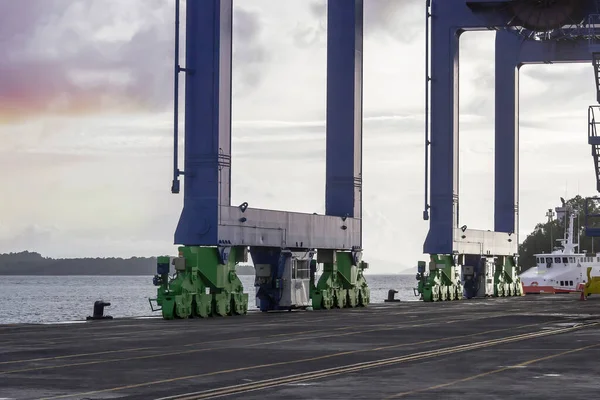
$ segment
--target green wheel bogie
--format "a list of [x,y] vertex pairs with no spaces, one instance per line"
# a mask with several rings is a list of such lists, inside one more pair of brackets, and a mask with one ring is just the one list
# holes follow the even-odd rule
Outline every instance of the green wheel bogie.
[[[166,273],[156,278],[159,285],[156,301],[162,308],[163,319],[186,318],[194,316],[205,318],[213,316],[242,315],[247,313],[248,303],[248,295],[243,292],[243,287],[235,271],[237,256],[243,249],[235,247],[230,248],[226,260],[217,247],[185,246],[179,248],[179,256],[171,263],[175,268],[176,273],[171,277]],[[158,257],[159,271],[165,270],[164,266],[170,262],[170,257]]]

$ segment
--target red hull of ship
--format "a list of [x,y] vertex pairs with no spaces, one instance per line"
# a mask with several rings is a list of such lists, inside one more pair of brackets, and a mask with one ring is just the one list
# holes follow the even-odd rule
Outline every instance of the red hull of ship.
[[583,290],[583,284],[580,284],[577,289],[573,290],[569,289],[564,289],[556,288],[552,286],[536,286],[538,285],[530,286],[523,286],[524,294],[555,294],[570,293],[574,293],[579,292]]

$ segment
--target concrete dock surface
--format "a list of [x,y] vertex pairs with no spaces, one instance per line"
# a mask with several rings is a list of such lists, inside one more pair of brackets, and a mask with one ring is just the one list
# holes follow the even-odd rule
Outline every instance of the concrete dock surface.
[[0,399],[161,399],[165,400],[226,399],[478,399],[547,399],[554,398],[595,399],[600,389],[600,297],[581,302],[578,295],[529,295],[524,297],[468,300],[433,303],[411,302],[372,304],[368,308],[270,313],[249,312],[246,316],[165,321],[159,318],[120,319],[49,325],[0,325]]

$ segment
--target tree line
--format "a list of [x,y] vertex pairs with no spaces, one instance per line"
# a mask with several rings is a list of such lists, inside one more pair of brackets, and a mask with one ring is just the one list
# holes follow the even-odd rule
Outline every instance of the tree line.
[[[23,251],[15,253],[0,254],[0,275],[136,275],[153,276],[156,272],[156,257],[106,258],[87,258],[55,259],[43,256],[36,252]],[[519,246],[519,262],[522,272],[536,265],[535,254],[547,253],[560,244],[557,240],[565,237],[567,218],[554,218],[545,222],[538,223],[533,230]],[[600,251],[600,241],[585,235],[585,214],[586,200],[579,195],[565,201],[565,205],[571,207],[576,215],[574,223],[574,242],[579,243],[578,252],[591,254]],[[252,265],[242,264],[237,266],[237,273],[241,275],[254,275],[254,269]],[[600,214],[600,204],[589,203],[589,212],[593,214]],[[588,220],[588,225],[594,227],[600,227],[600,218]]]
[[[151,276],[156,274],[156,257],[108,258],[85,258],[55,259],[43,256],[36,252],[23,251],[4,254],[0,254],[0,275],[102,275],[121,276],[134,275]],[[241,275],[254,275],[254,268],[250,265],[238,265],[237,272]]]
[[[548,253],[554,248],[561,245],[557,240],[565,237],[567,218],[559,218],[555,215],[553,219],[545,222],[538,223],[533,230],[519,246],[519,262],[522,272],[536,265],[535,254]],[[578,195],[565,201],[565,206],[572,208],[575,215],[573,230],[573,242],[579,244],[575,251],[581,253],[585,253],[590,254],[600,252],[600,240],[585,235],[586,199]],[[588,214],[600,214],[599,202],[588,202]],[[600,227],[600,218],[590,218],[588,221],[588,226],[595,227]]]

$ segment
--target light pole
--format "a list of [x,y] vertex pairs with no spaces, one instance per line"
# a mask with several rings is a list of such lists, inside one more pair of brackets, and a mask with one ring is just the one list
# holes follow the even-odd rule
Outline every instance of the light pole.
[[548,222],[550,229],[550,234],[551,242],[550,253],[552,253],[553,249],[553,241],[552,224],[553,218],[555,214],[553,210],[552,209],[548,209],[548,212],[545,214],[548,218]]

